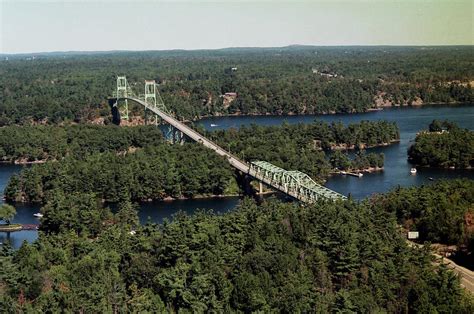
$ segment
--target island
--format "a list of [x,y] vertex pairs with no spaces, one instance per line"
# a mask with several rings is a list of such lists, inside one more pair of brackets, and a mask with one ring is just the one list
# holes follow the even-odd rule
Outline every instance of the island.
[[449,121],[444,121],[434,120],[429,126],[428,130],[424,130],[418,133],[413,144],[408,148],[408,160],[413,164],[417,166],[428,167],[462,169],[472,169],[474,166],[474,132],[470,130],[461,128]]

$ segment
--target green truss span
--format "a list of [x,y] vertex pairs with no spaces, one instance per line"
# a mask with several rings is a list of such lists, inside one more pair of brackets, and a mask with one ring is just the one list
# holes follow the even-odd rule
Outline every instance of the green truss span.
[[250,163],[250,169],[256,178],[271,186],[276,187],[283,192],[304,202],[312,203],[321,198],[334,200],[341,199],[346,199],[346,197],[317,183],[306,174],[299,171],[288,171],[265,161],[255,161]]

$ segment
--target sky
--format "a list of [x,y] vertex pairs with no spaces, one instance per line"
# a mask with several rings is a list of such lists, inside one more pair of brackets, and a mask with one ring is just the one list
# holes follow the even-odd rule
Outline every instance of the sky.
[[62,51],[150,50],[187,49],[209,49],[229,47],[276,47],[298,44],[323,46],[332,45],[474,45],[473,17],[473,0],[376,0],[272,1],[268,0],[252,1],[248,0],[220,1],[149,0],[145,1],[99,0],[69,0],[61,1],[29,0],[0,0],[0,53],[20,53]]

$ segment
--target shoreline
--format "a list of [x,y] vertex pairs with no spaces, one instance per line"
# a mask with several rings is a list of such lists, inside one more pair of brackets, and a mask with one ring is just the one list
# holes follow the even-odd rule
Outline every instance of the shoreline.
[[270,116],[282,117],[289,116],[316,116],[320,115],[324,116],[329,115],[344,115],[361,114],[382,111],[386,109],[395,108],[419,108],[425,106],[435,106],[444,105],[448,106],[457,105],[470,105],[474,106],[474,103],[466,102],[432,102],[428,103],[424,103],[419,105],[409,105],[411,104],[403,105],[377,106],[368,108],[364,111],[342,112],[333,112],[335,111],[316,113],[285,113],[287,114],[279,113],[249,113],[245,114],[239,113],[231,113],[212,115],[203,115],[193,119],[186,119],[181,122],[196,122],[205,119],[211,119],[225,117],[247,117]]
[[402,141],[399,139],[394,139],[387,143],[381,143],[373,145],[367,145],[364,143],[358,144],[360,145],[354,145],[356,144],[349,146],[347,144],[343,143],[333,145],[329,148],[333,151],[338,151],[351,150],[360,149],[358,150],[364,149],[368,149],[382,147],[387,147],[394,144],[400,143]]
[[[474,103],[470,102],[432,102],[414,105],[410,104],[399,105],[381,106],[370,107],[363,111],[343,112],[333,112],[335,111],[316,113],[248,113],[244,114],[240,113],[225,113],[207,114],[188,119],[179,120],[184,123],[194,123],[201,120],[210,119],[230,117],[247,117],[270,116],[280,117],[291,116],[316,116],[323,115],[321,116],[332,115],[348,115],[370,113],[392,108],[396,109],[403,108],[418,108],[428,106],[457,106],[459,105],[474,106]],[[90,125],[106,125],[104,124],[98,124],[93,120],[88,120],[82,123],[79,123],[71,121],[64,121],[58,124],[41,124],[44,125],[54,126],[75,125],[81,124]],[[4,128],[10,126],[30,126],[39,125],[36,123],[30,123],[28,124],[13,124],[1,126],[0,128]],[[136,125],[130,125],[127,127],[132,127]],[[4,163],[1,160],[0,163]]]
[[415,168],[429,169],[448,170],[466,170],[471,171],[469,170],[474,170],[474,167],[468,166],[470,167],[463,168],[459,168],[452,166],[447,167],[435,166],[428,165],[412,164],[409,158],[407,161]]
[[45,163],[52,160],[43,160],[27,161],[23,161],[16,159],[18,160],[2,160],[1,159],[0,164],[13,165],[24,165],[41,164]]
[[351,175],[351,173],[354,174],[371,173],[384,171],[384,167],[368,167],[370,168],[358,169],[339,170],[335,170],[331,172],[330,173],[331,177],[333,175]]
[[[183,197],[185,196],[175,197],[167,196],[161,199],[155,199],[135,200],[131,200],[132,202],[140,204],[144,204],[156,202],[172,202],[176,201],[197,200],[203,200],[220,199],[238,197],[244,197],[244,194],[238,194],[232,193],[234,194],[207,195],[198,195],[191,197]],[[3,196],[3,201],[13,204],[25,204],[43,206],[45,203],[37,202],[27,202],[19,200],[8,200]],[[270,190],[268,190],[261,193],[257,193],[254,195],[260,196],[273,194],[278,192]],[[111,202],[101,199],[101,204],[113,204],[118,202]]]

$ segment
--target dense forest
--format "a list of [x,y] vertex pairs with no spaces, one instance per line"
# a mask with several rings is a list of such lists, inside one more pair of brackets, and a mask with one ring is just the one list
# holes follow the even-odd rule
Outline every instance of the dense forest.
[[[163,140],[162,131],[154,126],[120,127],[113,125],[102,126],[82,124],[78,125],[52,126],[37,125],[33,126],[9,126],[0,128],[0,157],[3,162],[28,162],[52,160],[58,160],[68,156],[78,158],[82,158],[92,153],[114,151],[119,153],[134,149],[162,144]],[[287,139],[289,137],[296,139],[296,146],[305,147],[312,143],[315,149],[321,149],[325,150],[363,148],[390,144],[399,139],[399,130],[395,123],[383,121],[363,121],[345,126],[341,123],[335,123],[329,124],[316,121],[312,124],[288,125],[272,127],[261,127],[255,126],[245,127],[240,130],[234,130],[210,132],[200,129],[202,133],[220,142],[223,146],[236,152],[244,151],[246,146],[253,145],[260,146],[274,137],[265,133],[275,134],[275,137]],[[259,143],[249,143],[248,141],[254,134],[258,134]]]
[[418,187],[398,188],[384,195],[376,196],[376,206],[380,206],[397,216],[398,221],[406,230],[419,231],[420,240],[445,245],[456,245],[452,258],[472,269],[474,265],[474,180],[443,180],[431,185]]
[[79,159],[83,158],[92,153],[112,151],[119,153],[123,153],[134,149],[163,144],[164,140],[161,130],[154,126],[141,126],[124,128],[113,125],[106,126],[84,125],[58,126],[10,126],[0,128],[0,157],[3,162],[28,162],[52,160],[59,160],[65,157],[71,157]]
[[342,149],[359,149],[390,144],[399,140],[399,129],[395,123],[384,121],[363,121],[345,126],[341,122],[329,124],[318,120],[310,124],[299,124],[295,125],[285,124],[278,126],[264,126],[252,125],[248,127],[243,126],[238,130],[233,129],[209,132],[205,134],[226,149],[246,160],[265,160],[286,169],[297,169],[315,177],[324,178],[335,168],[342,170],[360,170],[370,168],[383,167],[384,161],[384,154],[367,153],[360,150],[352,160],[347,154],[340,151]]
[[378,196],[376,202],[378,206],[381,206],[390,212],[395,213],[399,222],[408,230],[419,231],[421,240],[435,243],[452,244],[467,248],[470,252],[474,252],[474,180],[443,180],[427,186],[416,187],[398,188],[384,195]]
[[246,147],[252,145],[255,147],[265,145],[264,142],[270,142],[275,138],[281,138],[295,142],[297,146],[302,147],[312,146],[317,149],[330,150],[344,149],[365,148],[386,145],[398,141],[400,136],[398,127],[395,122],[390,122],[382,120],[378,121],[361,121],[357,123],[351,123],[346,126],[341,122],[326,123],[321,121],[316,120],[312,123],[301,123],[292,125],[287,123],[277,126],[261,126],[257,125],[243,126],[238,129],[222,130],[205,133],[208,137],[218,142],[229,144],[231,150],[240,151],[244,151]]
[[[240,179],[225,160],[197,143],[187,143],[182,146],[166,143],[158,128],[151,126],[131,127],[73,125],[69,126],[31,126],[25,127],[11,126],[0,128],[0,146],[3,150],[1,158],[5,161],[22,160],[44,160],[48,162],[23,169],[19,176],[12,176],[5,191],[5,197],[10,201],[46,202],[51,191],[60,190],[66,193],[76,191],[96,193],[105,201],[116,202],[126,197],[139,201],[157,199],[229,194],[238,194]],[[395,124],[382,121],[374,122],[364,121],[346,126],[339,123],[328,124],[319,122],[307,125],[287,125],[268,127],[253,126],[235,130],[208,132],[207,136],[246,161],[265,160],[289,170],[301,170],[322,183],[333,170],[359,170],[384,167],[384,154],[366,153],[362,150],[357,152],[352,160],[347,154],[340,151],[340,147],[349,148],[382,145],[398,140],[398,129]],[[326,153],[332,147],[336,151]]]
[[[256,48],[189,51],[123,52],[82,54],[76,53],[52,54],[10,56],[0,61],[0,124],[58,123],[64,121],[110,121],[110,111],[106,99],[114,91],[117,75],[126,75],[137,94],[142,94],[144,79],[155,79],[160,85],[160,91],[166,104],[179,118],[194,119],[208,115],[239,114],[305,114],[343,112],[362,112],[378,106],[431,103],[473,102],[472,83],[474,79],[473,65],[474,59],[473,48],[469,46],[443,47],[309,47],[295,47],[255,49]],[[131,108],[135,115],[141,114],[141,108]]]
[[88,193],[64,193],[56,190],[43,210],[40,238],[33,244],[24,243],[19,250],[13,251],[5,244],[0,250],[2,269],[0,276],[0,307],[9,313],[40,311],[117,312],[302,312],[363,312],[415,313],[442,312],[473,313],[474,301],[460,287],[458,278],[444,266],[435,265],[428,250],[409,247],[396,224],[395,215],[381,206],[348,201],[307,206],[271,201],[258,205],[247,199],[233,212],[223,215],[202,212],[191,216],[179,214],[172,221],[159,225],[140,226],[134,206],[126,200],[121,203],[116,215],[101,206],[96,195]]
[[465,169],[474,167],[474,131],[460,128],[454,123],[447,121],[442,121],[434,120],[429,126],[429,130],[418,133],[413,144],[408,150],[408,158],[411,163],[422,166]]
[[12,176],[4,192],[6,199],[27,202],[44,202],[50,198],[53,191],[61,191],[66,194],[74,192],[95,193],[104,201],[115,202],[125,199],[141,200],[201,196],[208,195],[235,194],[239,192],[237,185],[234,171],[224,158],[197,144],[193,143],[182,145],[170,145],[163,142],[155,146],[150,146],[132,153],[120,154],[113,152],[91,154],[82,159],[77,159],[69,157],[57,162],[49,162],[22,169],[20,176]]

